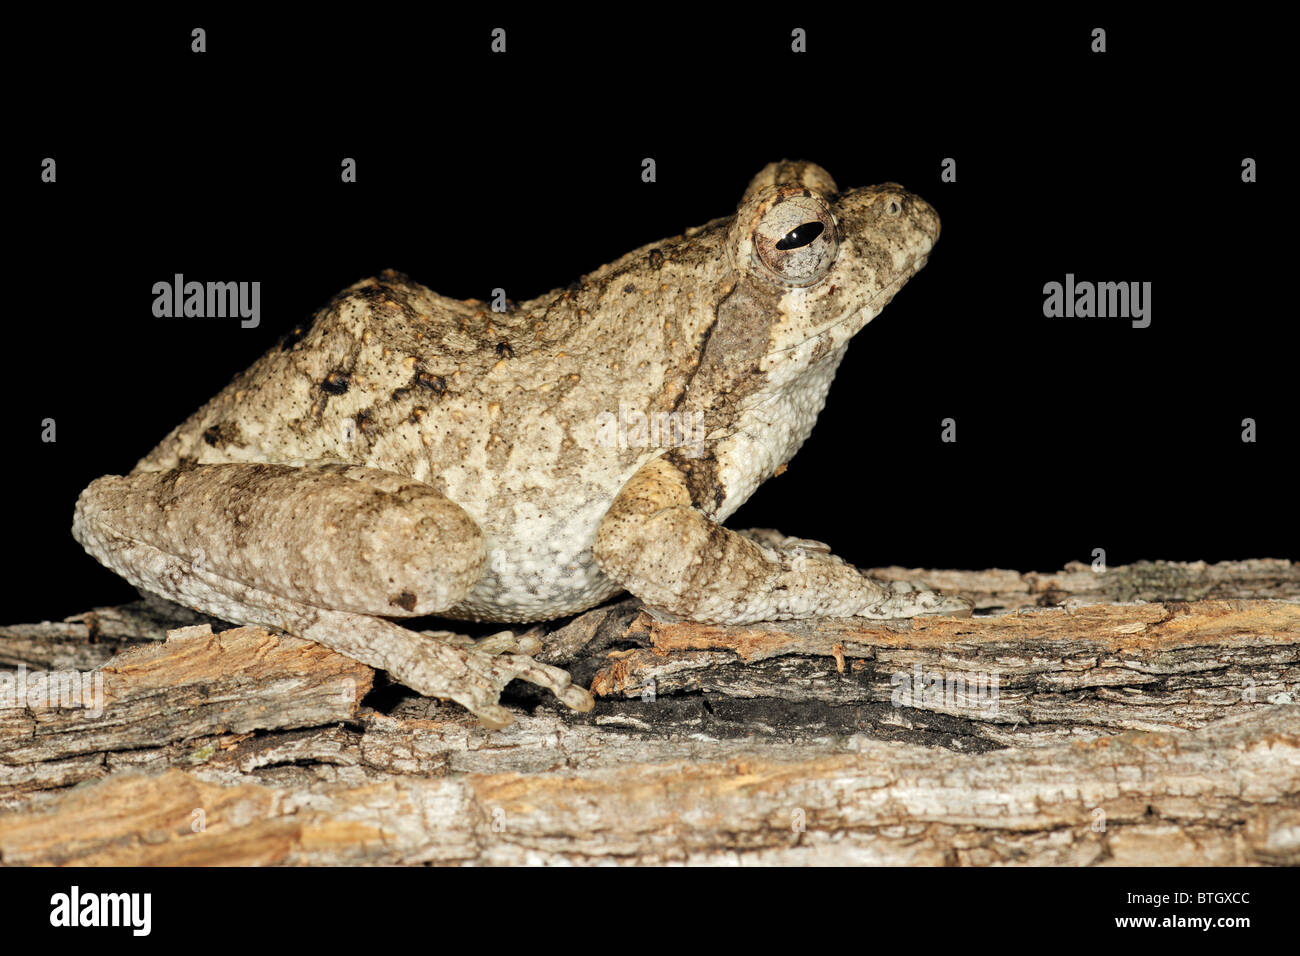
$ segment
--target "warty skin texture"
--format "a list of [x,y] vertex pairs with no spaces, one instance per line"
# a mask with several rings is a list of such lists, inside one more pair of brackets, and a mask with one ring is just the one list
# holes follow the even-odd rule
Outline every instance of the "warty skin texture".
[[[840,192],[820,166],[788,162],[768,165],[749,185],[735,214],[629,253],[568,286],[496,314],[479,302],[446,299],[392,271],[344,290],[170,434],[125,477],[108,476],[90,484],[77,503],[73,534],[102,562],[140,587],[235,622],[285,628],[365,659],[359,629],[385,648],[383,666],[419,691],[410,659],[422,652],[392,620],[422,614],[511,622],[547,619],[583,610],[626,589],[658,611],[718,623],[826,615],[900,616],[963,612],[964,604],[925,591],[892,591],[866,578],[821,545],[766,531],[737,533],[720,524],[791,457],[810,433],[848,343],[926,261],[940,228],[931,206],[894,184]],[[427,692],[460,700],[491,723],[503,720],[482,661],[456,658],[468,690],[422,676]],[[687,422],[686,430],[656,444],[619,432],[620,409]],[[584,705],[565,678],[542,671],[539,682]],[[541,668],[521,653],[493,659],[504,670]],[[348,614],[347,638],[330,635],[329,615]]]

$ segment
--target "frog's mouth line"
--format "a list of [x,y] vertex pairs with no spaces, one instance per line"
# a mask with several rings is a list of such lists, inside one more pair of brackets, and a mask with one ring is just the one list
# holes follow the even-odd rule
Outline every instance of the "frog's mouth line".
[[859,308],[852,310],[840,319],[834,321],[813,333],[797,344],[781,349],[772,350],[764,355],[768,356],[782,354],[804,346],[856,318],[865,310],[871,307],[884,296],[896,293],[899,288],[919,270],[914,261],[910,267],[881,289]]

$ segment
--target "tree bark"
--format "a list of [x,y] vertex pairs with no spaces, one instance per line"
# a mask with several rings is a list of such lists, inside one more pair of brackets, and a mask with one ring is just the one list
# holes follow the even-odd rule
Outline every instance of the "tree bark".
[[[843,619],[722,627],[661,619],[624,600],[549,628],[540,660],[566,667],[599,697],[594,712],[575,715],[530,686],[511,685],[516,725],[490,733],[457,706],[415,696],[354,661],[297,638],[216,624],[155,601],[99,610],[62,621],[0,630],[0,861],[9,864],[581,863],[1200,864],[1300,864],[1300,567],[1284,560],[1212,565],[1154,563],[1097,571],[1076,564],[1055,575],[878,569],[871,574],[963,594],[977,602],[976,616],[885,622]],[[21,668],[64,676],[53,704],[38,694],[5,708],[3,676]]]

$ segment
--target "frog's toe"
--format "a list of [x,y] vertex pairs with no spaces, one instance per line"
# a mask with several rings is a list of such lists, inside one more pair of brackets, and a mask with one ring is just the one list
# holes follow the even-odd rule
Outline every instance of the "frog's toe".
[[590,712],[594,707],[594,697],[590,692],[576,685],[571,685],[559,695],[560,700],[573,710],[580,712]]
[[551,691],[560,701],[573,710],[583,712],[591,710],[595,701],[587,690],[573,684],[570,674],[561,668],[539,662],[528,656],[522,655],[503,654],[493,659],[503,671],[517,678]]
[[865,607],[854,615],[876,619],[893,619],[926,616],[942,616],[969,617],[973,614],[974,602],[964,597],[944,594],[924,588],[914,582],[901,582],[892,586],[884,598]]
[[919,612],[917,616],[938,616],[971,617],[974,609],[974,602],[966,597],[939,594],[932,592],[938,600],[932,609]]
[[480,723],[487,730],[499,730],[511,725],[514,721],[513,714],[505,707],[498,704],[480,706],[474,712]]
[[513,654],[531,656],[540,652],[544,645],[535,633],[531,631],[519,634],[509,630],[504,630],[474,641],[471,645],[474,649],[490,655],[505,654]]
[[488,655],[515,654],[530,656],[538,654],[545,646],[540,638],[538,629],[533,628],[520,634],[507,629],[479,638],[447,630],[424,630],[417,632],[440,642],[474,650]]
[[543,642],[537,637],[531,634],[524,634],[513,638],[509,647],[509,652],[530,656],[540,653],[544,648]]

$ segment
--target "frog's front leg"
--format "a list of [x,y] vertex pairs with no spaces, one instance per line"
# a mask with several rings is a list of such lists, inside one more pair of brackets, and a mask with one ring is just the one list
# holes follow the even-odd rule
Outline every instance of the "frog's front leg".
[[685,474],[668,455],[646,463],[619,492],[598,529],[592,553],[601,569],[647,605],[688,619],[711,623],[733,624],[823,616],[908,617],[926,614],[970,614],[970,603],[922,589],[893,589],[872,580],[816,542],[790,538],[766,529],[735,533],[715,523],[693,505]]
[[516,677],[546,687],[576,710],[591,708],[590,694],[571,684],[568,673],[515,653],[495,654],[445,643],[398,626],[385,618],[434,614],[456,605],[479,579],[486,556],[481,531],[465,511],[430,486],[381,470],[342,465],[218,464],[97,479],[78,498],[72,533],[93,556],[135,585],[223,620],[283,629],[382,670],[419,693],[458,701],[489,726],[504,726],[512,719],[497,697],[508,682]]

